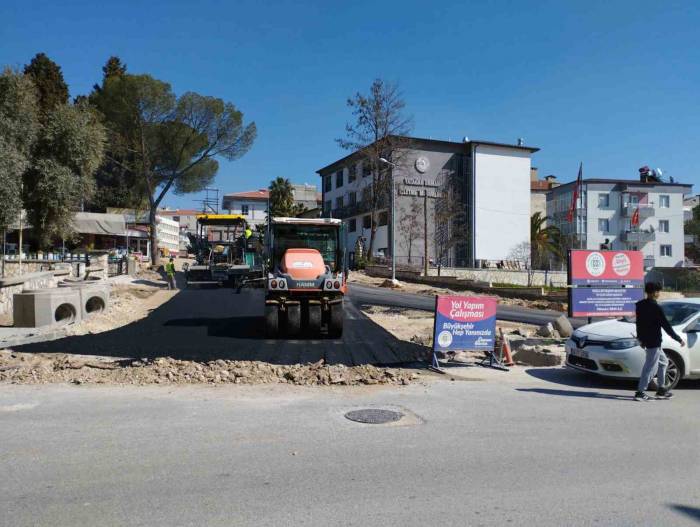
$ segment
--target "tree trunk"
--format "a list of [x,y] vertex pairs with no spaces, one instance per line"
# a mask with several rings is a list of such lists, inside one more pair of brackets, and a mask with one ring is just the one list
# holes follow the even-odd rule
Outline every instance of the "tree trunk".
[[159,258],[157,230],[156,212],[156,207],[152,204],[149,209],[149,222],[150,232],[149,232],[151,247],[151,262],[154,267],[157,267],[159,264]]
[[428,217],[427,194],[427,190],[425,190],[423,207],[424,211],[424,224],[423,228],[424,250],[424,276],[429,276],[428,241]]
[[373,250],[375,235],[377,229],[376,224],[374,220],[374,214],[372,211],[371,215],[370,238],[366,257],[367,261],[371,262],[373,258]]

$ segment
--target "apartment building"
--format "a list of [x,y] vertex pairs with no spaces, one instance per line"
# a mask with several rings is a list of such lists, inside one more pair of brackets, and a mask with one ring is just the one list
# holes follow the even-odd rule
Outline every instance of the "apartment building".
[[[267,213],[269,193],[268,189],[260,189],[258,190],[225,194],[222,201],[222,209],[230,214],[239,214],[246,217],[246,219],[250,225],[261,225],[265,223],[267,219]],[[305,209],[310,210],[320,207],[321,199],[321,195],[318,191],[316,185],[304,184],[292,184],[292,190],[295,203],[304,207]]]
[[[393,185],[386,185],[386,195],[377,196],[380,207],[376,216],[377,227],[373,247],[373,256],[391,256],[391,208],[393,204],[396,227],[396,263],[420,263],[424,258],[450,266],[465,267],[478,265],[482,261],[508,260],[515,248],[530,240],[530,186],[531,156],[540,149],[526,146],[465,139],[459,142],[407,137],[398,143],[407,146],[386,155],[395,162],[387,168],[385,177],[393,179]],[[317,171],[322,180],[323,216],[340,218],[345,221],[347,233],[346,248],[352,259],[359,238],[368,251],[372,222],[370,203],[373,175],[370,164],[363,161],[364,154],[361,150],[333,162]],[[451,196],[458,200],[459,221],[441,219],[440,210]],[[428,226],[428,255],[424,254],[424,226],[426,215]],[[444,252],[445,242],[450,247]]]
[[576,181],[551,189],[547,197],[547,215],[552,219],[551,223],[560,229],[563,235],[568,236],[574,248],[582,248],[593,250],[608,248],[615,250],[641,250],[645,258],[645,267],[682,267],[685,261],[684,240],[684,198],[692,190],[692,185],[651,181],[641,178],[638,180],[598,179],[584,179],[571,222],[568,217]]

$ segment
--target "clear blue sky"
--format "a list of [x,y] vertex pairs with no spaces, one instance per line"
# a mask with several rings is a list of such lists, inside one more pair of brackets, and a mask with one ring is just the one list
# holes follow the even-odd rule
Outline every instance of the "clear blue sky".
[[[375,76],[400,82],[409,112],[414,116],[416,136],[458,140],[463,136],[510,143],[523,136],[527,144],[542,148],[532,159],[542,175],[553,173],[565,182],[575,178],[579,161],[583,161],[585,177],[635,178],[639,166],[661,167],[667,175],[695,185],[694,193],[700,192],[699,149],[700,127],[700,2],[616,1],[471,2],[379,1],[162,1],[3,1],[0,5],[0,64],[22,66],[37,52],[45,52],[61,66],[72,96],[87,93],[101,78],[101,67],[110,55],[118,55],[133,73],[147,73],[171,83],[177,94],[189,90],[230,100],[258,125],[259,136],[251,151],[239,161],[222,164],[215,184],[223,193],[264,187],[273,177],[284,176],[295,182],[319,183],[315,170],[345,154],[335,144],[349,116],[344,100],[358,90],[365,91]],[[193,206],[193,195],[165,198],[169,206]]]

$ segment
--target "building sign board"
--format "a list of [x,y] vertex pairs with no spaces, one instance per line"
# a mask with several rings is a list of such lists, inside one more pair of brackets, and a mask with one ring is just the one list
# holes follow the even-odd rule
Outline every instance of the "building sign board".
[[612,251],[570,250],[569,255],[569,317],[610,317],[634,315],[636,302],[643,298],[644,273],[643,256],[642,251]]
[[625,286],[642,287],[644,282],[644,272],[643,255],[641,251],[604,251],[572,250],[570,256],[571,285],[584,286],[609,286],[618,287]]
[[481,297],[450,295],[438,295],[436,299],[433,346],[433,351],[463,351],[467,350],[484,351],[493,351],[495,344],[495,332],[497,300],[492,297]]

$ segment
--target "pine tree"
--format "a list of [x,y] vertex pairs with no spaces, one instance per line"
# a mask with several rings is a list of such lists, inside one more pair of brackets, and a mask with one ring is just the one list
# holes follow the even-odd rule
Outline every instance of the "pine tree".
[[29,76],[32,80],[37,90],[38,103],[40,118],[45,122],[50,112],[59,106],[68,103],[69,95],[68,87],[65,81],[60,67],[43,53],[38,53],[24,69],[24,74]]

